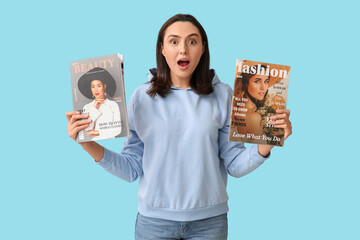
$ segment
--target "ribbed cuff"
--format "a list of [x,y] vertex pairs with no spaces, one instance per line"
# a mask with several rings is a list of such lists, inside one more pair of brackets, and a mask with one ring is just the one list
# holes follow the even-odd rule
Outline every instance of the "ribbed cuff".
[[261,164],[266,160],[270,158],[271,152],[265,157],[261,156],[258,151],[258,145],[256,144],[257,145],[252,145],[250,151],[250,155],[251,159],[255,160],[253,161],[260,165]]
[[98,162],[96,163],[98,164],[105,169],[110,168],[112,164],[112,162],[111,151],[106,148],[104,148],[104,157]]

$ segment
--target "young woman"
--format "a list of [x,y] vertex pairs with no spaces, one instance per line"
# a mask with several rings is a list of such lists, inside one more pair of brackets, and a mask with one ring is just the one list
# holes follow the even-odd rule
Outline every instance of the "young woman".
[[[84,106],[83,109],[85,113],[88,113],[89,117],[92,121],[87,128],[84,129],[85,134],[91,137],[91,140],[98,140],[110,138],[113,138],[121,133],[121,126],[116,127],[109,129],[101,129],[100,127],[102,123],[115,122],[120,122],[120,112],[119,107],[117,103],[109,99],[109,95],[111,97],[114,95],[116,87],[115,81],[108,71],[102,68],[97,67],[90,70],[79,79],[78,83],[78,87],[81,93],[86,97],[93,100]],[[108,91],[108,85],[110,90],[112,91]]]
[[[227,239],[227,226],[228,198],[226,190],[227,174],[236,177],[242,176],[257,168],[268,157],[272,147],[265,145],[254,145],[246,150],[242,143],[228,142],[228,137],[232,92],[230,87],[220,82],[215,72],[209,69],[209,52],[207,36],[202,26],[193,16],[178,14],[169,19],[159,31],[156,50],[157,68],[150,70],[148,83],[135,90],[128,104],[130,136],[125,141],[121,153],[115,153],[94,142],[81,143],[82,147],[107,171],[129,182],[134,181],[139,177],[138,208],[139,213],[136,222],[135,235],[136,239]],[[69,136],[74,139],[78,131],[87,127],[91,120],[77,120],[86,117],[75,112],[69,112],[65,114],[69,121],[68,128]],[[292,133],[288,110],[281,110],[272,119],[277,126],[285,129],[286,137]]]

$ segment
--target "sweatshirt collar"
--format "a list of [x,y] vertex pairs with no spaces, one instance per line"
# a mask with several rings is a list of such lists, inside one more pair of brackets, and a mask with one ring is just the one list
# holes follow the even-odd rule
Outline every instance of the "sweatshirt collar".
[[[213,86],[220,82],[220,81],[214,69],[210,69],[210,71],[212,78],[212,84]],[[150,82],[154,74],[155,75],[157,71],[157,69],[155,68],[151,68],[153,69],[149,69],[148,76],[148,81]],[[178,88],[174,86],[171,86],[172,89],[180,89],[182,88]],[[187,90],[192,88],[188,88],[185,90]]]

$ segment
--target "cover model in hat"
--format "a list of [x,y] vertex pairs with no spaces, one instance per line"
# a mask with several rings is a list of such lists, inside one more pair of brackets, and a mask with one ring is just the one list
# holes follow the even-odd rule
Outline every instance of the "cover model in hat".
[[91,90],[91,83],[93,80],[97,80],[101,81],[105,86],[106,84],[106,92],[109,96],[113,97],[115,93],[116,89],[116,84],[114,79],[108,71],[102,68],[96,67],[83,74],[80,78],[78,82],[78,88],[81,93],[88,99],[92,99],[93,97]]

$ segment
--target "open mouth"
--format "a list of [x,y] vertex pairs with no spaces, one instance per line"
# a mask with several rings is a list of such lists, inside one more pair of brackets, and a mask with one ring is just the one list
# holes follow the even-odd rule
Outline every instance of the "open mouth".
[[185,67],[189,65],[190,61],[188,60],[180,60],[176,63],[181,67]]

